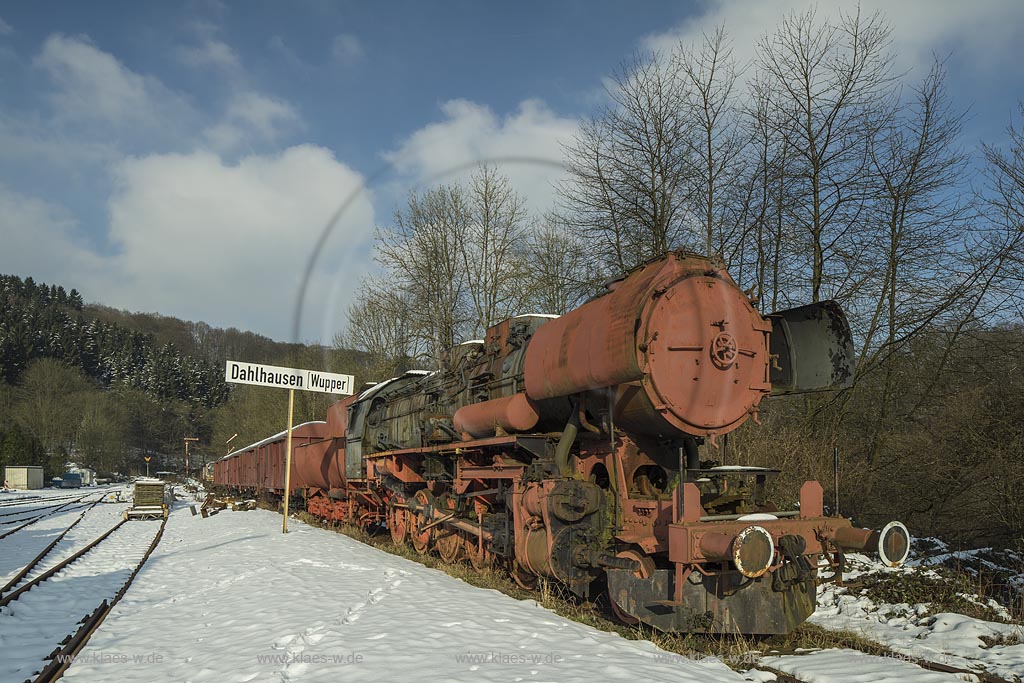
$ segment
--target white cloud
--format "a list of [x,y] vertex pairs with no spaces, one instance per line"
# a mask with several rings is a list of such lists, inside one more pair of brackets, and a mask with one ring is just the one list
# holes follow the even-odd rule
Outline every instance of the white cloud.
[[5,21],[0,16],[0,35],[9,35],[13,33],[13,27]]
[[344,66],[350,66],[360,61],[364,55],[364,50],[361,42],[357,36],[350,34],[343,33],[335,36],[331,45],[331,54],[332,58],[335,62]]
[[205,140],[217,151],[230,151],[254,142],[273,142],[286,132],[301,124],[301,117],[291,105],[284,101],[251,91],[241,91],[232,95],[223,118],[204,132]]
[[[247,89],[226,89],[221,112],[199,111],[156,78],[140,75],[84,37],[52,36],[47,39],[33,64],[46,78],[43,88],[54,108],[6,110],[0,115],[0,146],[5,152],[1,167],[47,173],[54,188],[88,176],[102,192],[114,191],[84,205],[81,192],[65,200],[101,218],[84,225],[42,190],[37,198],[0,186],[0,272],[15,272],[81,289],[87,298],[131,310],[154,311],[290,339],[295,302],[311,252],[332,216],[347,197],[355,196],[328,241],[311,276],[300,338],[329,341],[344,322],[344,312],[367,266],[374,225],[371,198],[362,189],[362,177],[320,146],[301,145],[266,154],[251,151],[280,147],[282,137],[302,126],[301,114],[287,101]],[[197,62],[231,67],[231,52],[217,48],[195,56]],[[160,147],[190,152],[159,153]]]
[[32,277],[45,282],[62,283],[66,274],[74,274],[75,282],[68,285],[82,287],[85,280],[91,280],[91,275],[99,270],[101,259],[79,243],[76,237],[77,223],[63,207],[15,192],[0,183],[0,243],[4,244],[0,252],[0,272]]
[[121,158],[122,154],[111,142],[102,139],[90,140],[77,135],[68,135],[46,122],[29,117],[21,117],[0,110],[0,149],[3,153],[0,163],[0,168],[20,168],[23,175],[26,169],[44,166],[50,171],[74,172],[100,164],[109,163]]
[[1019,47],[1019,28],[1024,22],[1024,4],[1016,0],[996,0],[980,3],[967,3],[960,0],[906,0],[896,3],[886,0],[838,0],[828,3],[808,0],[712,0],[704,12],[669,30],[648,37],[643,43],[645,48],[668,53],[681,39],[684,44],[700,42],[702,32],[709,32],[719,25],[724,25],[733,43],[735,56],[740,63],[749,63],[754,57],[758,41],[766,34],[774,30],[785,16],[814,9],[820,17],[854,14],[859,8],[863,17],[879,11],[892,28],[892,46],[898,70],[912,70],[912,77],[921,77],[932,63],[933,53],[942,58],[950,51],[956,51],[963,61],[980,70],[997,68],[1001,64],[1016,64]]
[[50,96],[58,122],[98,121],[119,125],[130,125],[147,129],[160,129],[168,122],[185,119],[191,114],[191,108],[183,98],[167,88],[156,78],[139,75],[127,68],[112,55],[97,48],[86,37],[69,37],[54,33],[45,42],[41,52],[35,60],[35,65],[47,74],[55,87]]
[[308,77],[312,71],[312,67],[298,56],[288,45],[280,35],[274,35],[267,41],[267,47],[277,55],[284,63],[304,77]]
[[182,62],[188,66],[195,68],[213,67],[229,72],[234,72],[241,68],[240,62],[232,47],[221,41],[209,39],[198,45],[180,47],[178,53]]
[[562,144],[570,142],[577,128],[577,120],[558,116],[539,100],[526,100],[510,115],[500,118],[487,106],[461,99],[446,102],[441,107],[445,117],[442,121],[429,124],[413,133],[395,150],[386,154],[385,158],[414,183],[428,187],[466,176],[481,162],[495,163],[536,212],[549,209],[554,200],[554,183],[562,177]]
[[[362,178],[321,147],[307,145],[291,147],[278,155],[249,156],[230,166],[210,152],[152,156],[124,161],[117,169],[118,186],[110,202],[110,240],[118,247],[117,271],[127,286],[113,297],[112,304],[260,331],[280,339],[290,339],[294,303],[306,264],[326,224],[345,198],[358,191]],[[332,285],[342,292],[340,306],[345,307],[365,268],[365,256],[373,231],[373,213],[369,195],[361,194],[341,219],[335,234],[323,250],[309,287],[302,338],[330,338],[343,321],[326,307]]]
[[303,144],[274,155],[253,155],[231,165],[209,152],[153,155],[125,160],[116,169],[117,186],[108,203],[110,219],[107,236],[114,254],[100,254],[77,239],[77,223],[63,208],[0,187],[0,272],[30,275],[39,280],[79,288],[87,299],[130,310],[151,311],[226,327],[254,330],[281,340],[291,340],[296,298],[310,257],[327,224],[345,199],[354,197],[322,249],[308,284],[300,339],[329,341],[345,323],[344,314],[366,269],[374,225],[371,197],[360,190],[363,179],[324,148]]

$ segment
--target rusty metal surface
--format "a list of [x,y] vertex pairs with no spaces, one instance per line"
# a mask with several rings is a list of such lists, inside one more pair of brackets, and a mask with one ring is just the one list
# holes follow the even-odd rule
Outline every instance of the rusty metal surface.
[[334,440],[318,440],[306,443],[293,444],[293,463],[292,484],[296,489],[307,488],[313,488],[326,490],[330,488],[329,475],[330,460],[326,456]]
[[777,359],[771,369],[772,396],[843,388],[849,386],[853,379],[855,356],[852,333],[844,313],[835,301],[824,301],[774,313],[768,317],[772,325],[771,352]]
[[607,294],[537,329],[526,353],[524,379],[527,395],[536,400],[619,386],[617,419],[624,428],[649,433],[677,430],[697,436],[715,436],[735,429],[753,413],[763,396],[768,393],[768,333],[771,328],[724,270],[701,258],[674,254],[633,272]]
[[523,393],[518,393],[511,396],[499,398],[460,407],[453,416],[454,429],[459,432],[465,432],[476,438],[495,436],[499,429],[507,433],[529,431],[537,425],[540,416],[537,405]]
[[633,572],[610,568],[607,572],[610,596],[624,612],[659,630],[714,633],[783,634],[792,631],[814,611],[816,604],[816,589],[813,577],[781,591],[774,591],[770,578],[750,579],[737,573],[709,576],[692,572],[683,582],[681,604],[673,604],[676,591],[674,571],[657,568],[648,579],[638,578]]

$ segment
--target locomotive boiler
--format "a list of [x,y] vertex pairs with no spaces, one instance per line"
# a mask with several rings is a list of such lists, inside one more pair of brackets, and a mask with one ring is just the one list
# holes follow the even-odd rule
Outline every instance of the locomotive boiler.
[[[452,348],[437,372],[413,371],[370,387],[330,407],[326,420],[295,448],[291,494],[304,499],[307,511],[324,519],[387,527],[394,542],[453,561],[465,558],[478,567],[501,564],[521,586],[532,587],[540,578],[560,582],[582,597],[603,591],[618,618],[668,631],[767,634],[789,632],[814,612],[818,572],[825,566],[841,569],[844,550],[873,550],[892,566],[905,561],[910,534],[896,521],[877,531],[854,528],[848,519],[824,516],[822,487],[814,481],[804,483],[796,510],[778,510],[766,499],[766,484],[774,469],[702,464],[699,445],[712,445],[757,414],[767,396],[843,387],[852,378],[853,344],[844,315],[833,301],[764,316],[717,262],[696,255],[673,253],[641,266],[607,287],[607,291],[564,316],[522,315],[493,326],[484,337]],[[219,461],[214,476],[220,486],[283,493],[279,475],[273,482],[242,474],[244,459],[272,458],[266,441]]]

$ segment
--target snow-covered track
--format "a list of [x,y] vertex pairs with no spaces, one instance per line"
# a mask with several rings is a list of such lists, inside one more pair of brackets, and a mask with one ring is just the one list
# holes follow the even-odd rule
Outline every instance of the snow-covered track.
[[0,640],[9,654],[0,665],[0,680],[55,681],[70,664],[74,656],[124,594],[162,537],[165,521],[157,525],[122,520],[98,538],[57,565],[0,598]]
[[[84,547],[45,572],[20,586],[15,582],[13,591],[9,593],[4,592],[0,598],[0,608],[17,599],[23,593],[45,581],[89,552],[116,531],[126,522],[122,519],[110,529]],[[22,577],[29,572],[24,570]],[[64,533],[70,530],[70,526]],[[27,569],[31,571],[31,566]]]
[[36,505],[42,502],[53,502],[62,501],[81,496],[81,492],[60,496],[30,496],[18,497],[8,500],[0,500],[0,508],[23,507],[27,505]]
[[7,521],[6,518],[20,515],[28,517],[38,514],[44,510],[48,510],[54,508],[60,508],[79,501],[87,496],[81,495],[72,500],[63,502],[58,502],[51,505],[44,505],[36,507],[26,507],[26,509],[17,510],[12,512],[0,513],[0,524],[13,523],[24,520],[15,520]]
[[4,596],[11,590],[17,586],[25,576],[44,560],[44,559],[66,535],[80,523],[92,508],[99,503],[102,498],[87,506],[75,520],[49,543],[42,551],[31,560],[2,588],[0,588],[0,596]]
[[[26,520],[17,520],[24,523],[12,529],[4,531],[0,536],[1,540],[29,526],[66,508],[75,503],[80,502],[89,496],[87,494],[55,507],[49,511]],[[101,498],[95,502],[103,499]]]

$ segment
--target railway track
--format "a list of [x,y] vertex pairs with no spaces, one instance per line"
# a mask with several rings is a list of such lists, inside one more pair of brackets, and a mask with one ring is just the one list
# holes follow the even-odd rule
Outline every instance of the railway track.
[[22,507],[28,505],[36,505],[42,502],[49,502],[62,501],[82,494],[79,493],[60,496],[31,496],[19,497],[8,500],[0,500],[0,508]]
[[[99,502],[102,498],[92,501],[83,502],[85,497],[83,497],[58,505],[50,506],[46,506],[10,513],[0,514],[0,525],[4,525],[17,524],[39,516],[40,511],[48,509],[60,508],[66,511],[76,509],[82,505],[91,505],[95,502]],[[4,519],[4,517],[11,517],[17,515],[21,515],[21,517],[16,519]]]
[[40,574],[26,580],[32,569],[40,564],[59,539],[37,556],[8,584],[11,588],[0,597],[0,643],[4,644],[5,658],[0,664],[0,679],[13,681],[30,680],[44,683],[58,679],[113,607],[120,600],[162,537],[165,523],[127,522],[122,520],[76,552]]
[[[48,512],[29,518],[19,519],[12,524],[20,524],[13,528],[4,530],[0,535],[1,540],[30,526],[41,520],[65,509],[74,504],[82,501],[91,494],[87,494],[57,506],[53,506]],[[88,505],[92,506],[103,500],[102,494],[96,501],[92,501]]]
[[97,501],[87,506],[73,522],[59,534],[38,554],[31,560],[13,577],[0,589],[0,601],[11,592],[18,588],[24,578],[30,574],[33,570],[40,566],[61,541],[82,521],[91,509],[101,501]]

